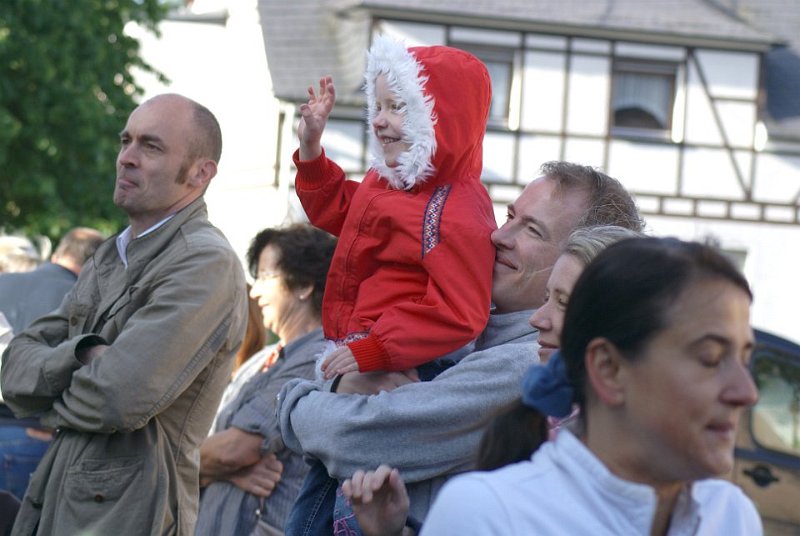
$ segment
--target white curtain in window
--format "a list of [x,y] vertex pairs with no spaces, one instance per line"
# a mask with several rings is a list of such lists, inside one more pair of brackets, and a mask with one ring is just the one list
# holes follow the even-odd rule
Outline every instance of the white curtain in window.
[[669,106],[671,98],[671,84],[668,77],[648,74],[616,72],[614,80],[613,105],[614,111],[629,108],[640,108],[652,114],[665,129],[669,123],[668,119],[670,114]]

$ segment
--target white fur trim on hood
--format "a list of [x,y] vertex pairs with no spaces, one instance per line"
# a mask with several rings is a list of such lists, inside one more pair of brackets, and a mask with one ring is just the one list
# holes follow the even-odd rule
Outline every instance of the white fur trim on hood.
[[[370,166],[394,188],[408,190],[423,182],[435,172],[432,160],[436,149],[434,101],[433,97],[425,94],[424,89],[427,77],[422,74],[423,67],[402,43],[385,36],[377,36],[368,53],[365,81],[365,89],[367,101],[367,121],[369,133],[369,148],[372,156]],[[397,167],[386,166],[383,150],[372,126],[372,122],[377,115],[375,97],[375,83],[378,74],[385,74],[388,86],[405,105],[405,116],[403,120],[403,141],[411,147],[399,155]]]

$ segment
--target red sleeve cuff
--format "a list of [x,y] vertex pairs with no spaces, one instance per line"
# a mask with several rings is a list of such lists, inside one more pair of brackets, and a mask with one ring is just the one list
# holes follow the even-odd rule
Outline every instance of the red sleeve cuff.
[[389,357],[384,349],[382,344],[376,336],[371,334],[364,338],[347,344],[354,356],[359,366],[359,372],[382,371],[389,371]]
[[299,158],[299,148],[293,153],[292,158],[294,164],[297,169],[297,173],[295,181],[295,186],[300,189],[311,190],[321,188],[328,178],[328,161],[323,147],[322,152],[319,157],[312,160],[302,161]]

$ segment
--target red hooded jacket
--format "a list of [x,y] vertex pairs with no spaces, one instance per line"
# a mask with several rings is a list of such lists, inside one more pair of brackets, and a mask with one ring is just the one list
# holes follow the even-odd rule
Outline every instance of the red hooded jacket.
[[297,192],[312,224],[340,237],[329,272],[323,303],[323,328],[327,338],[348,344],[362,371],[402,371],[433,360],[467,344],[483,330],[490,310],[492,269],[496,252],[489,235],[496,227],[491,201],[480,179],[482,167],[482,145],[491,98],[491,83],[486,68],[477,58],[461,50],[442,46],[409,48],[385,38],[378,38],[370,51],[366,76],[369,126],[375,116],[375,79],[380,72],[386,74],[391,90],[407,105],[402,130],[411,147],[400,158],[398,167],[387,167],[372,127],[370,143],[376,157],[362,182],[346,180],[342,169],[324,155],[312,161],[299,161],[295,152]]

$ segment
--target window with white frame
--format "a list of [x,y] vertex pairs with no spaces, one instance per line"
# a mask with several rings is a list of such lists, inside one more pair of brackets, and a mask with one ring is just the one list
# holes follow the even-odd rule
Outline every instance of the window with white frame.
[[514,63],[514,50],[457,43],[452,45],[472,53],[486,65],[492,84],[492,99],[489,116],[489,121],[504,124],[508,121]]
[[670,129],[672,125],[672,110],[675,96],[677,64],[668,62],[654,62],[642,60],[616,59],[613,64],[612,103],[612,125],[614,129],[636,129],[640,131],[662,132]]

